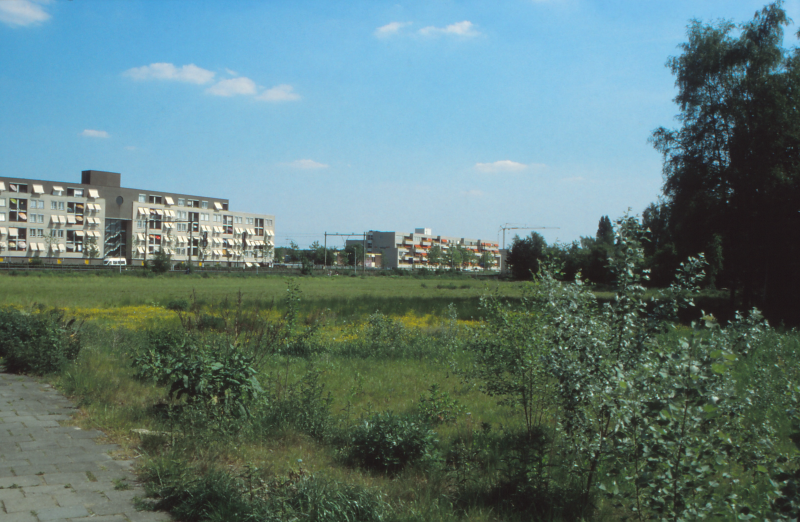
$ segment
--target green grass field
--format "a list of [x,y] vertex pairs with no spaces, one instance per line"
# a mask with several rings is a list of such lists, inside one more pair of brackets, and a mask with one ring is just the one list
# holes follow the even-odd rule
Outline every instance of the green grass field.
[[[220,507],[223,511],[240,510],[298,510],[306,520],[471,521],[530,520],[533,513],[547,513],[544,520],[615,520],[632,513],[599,496],[575,502],[573,484],[553,473],[555,489],[532,501],[528,470],[519,475],[521,457],[541,444],[557,446],[558,436],[548,434],[558,417],[548,402],[558,387],[552,375],[540,375],[544,388],[537,388],[542,439],[520,438],[527,428],[519,407],[497,403],[503,396],[486,394],[486,381],[474,373],[483,341],[494,339],[486,329],[493,319],[480,306],[481,295],[503,295],[513,311],[502,322],[498,335],[518,329],[506,346],[510,353],[532,336],[537,312],[527,315],[518,306],[526,283],[446,277],[297,277],[169,274],[160,276],[30,273],[0,273],[0,304],[33,313],[55,306],[84,321],[80,356],[46,377],[81,406],[74,423],[103,430],[111,441],[122,444],[128,455],[141,457],[143,481],[151,487],[155,501],[183,498],[178,505],[162,505],[188,520],[223,520],[204,515],[208,505],[184,500],[209,498],[242,499],[250,504]],[[390,412],[405,422],[430,425],[435,442],[429,459],[419,458],[395,473],[355,463],[349,453],[358,430]],[[247,416],[222,408],[222,393],[193,388],[187,399],[169,395],[169,377],[159,385],[156,378],[182,364],[184,375],[230,369],[236,365],[219,358],[225,353],[252,355],[252,367],[263,391]],[[778,376],[794,375],[800,358],[800,337],[772,332],[759,337],[757,357],[739,360],[736,372],[741,384],[756,378],[755,363]],[[765,397],[756,423],[770,418],[785,447],[790,427],[778,403]],[[652,338],[664,346],[677,346],[691,335],[691,327],[672,325],[667,334]],[[139,437],[130,431],[143,428],[171,436]],[[248,328],[265,333],[264,342],[247,337]],[[613,292],[594,293],[604,303],[614,299]],[[311,504],[331,507],[327,515],[315,512]],[[181,319],[170,309],[189,305]],[[783,392],[776,382],[770,396],[778,399]],[[514,376],[514,364],[496,375]],[[261,490],[271,493],[252,495],[254,479]],[[231,374],[238,387],[245,381],[241,374]],[[159,345],[176,333],[181,340]],[[136,374],[150,364],[150,375]],[[577,505],[589,506],[580,513],[571,508]],[[293,281],[300,293],[289,292]]]
[[[204,277],[200,275],[171,274],[157,278],[123,274],[81,274],[2,272],[0,276],[0,303],[28,306],[36,304],[54,307],[100,309],[147,305],[163,306],[173,300],[189,298],[194,292],[201,303],[219,305],[224,299],[233,300],[240,291],[245,305],[279,309],[286,293],[286,276],[223,275]],[[495,291],[512,298],[521,293],[520,283],[494,280],[483,280],[466,277],[451,279],[445,278],[317,276],[296,278],[302,292],[302,310],[307,313],[330,309],[339,318],[352,319],[377,311],[389,315],[402,315],[413,313],[419,315],[440,315],[450,303],[455,304],[461,318],[477,317],[479,296]]]

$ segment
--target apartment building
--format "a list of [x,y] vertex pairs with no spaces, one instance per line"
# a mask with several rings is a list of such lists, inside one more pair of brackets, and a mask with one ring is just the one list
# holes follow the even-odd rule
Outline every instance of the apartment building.
[[249,266],[271,262],[274,243],[274,215],[239,212],[231,210],[227,199],[121,187],[121,174],[111,172],[88,170],[82,172],[81,183],[0,177],[0,261],[40,260],[60,264],[86,264],[102,262],[102,258],[126,258],[129,264],[142,265],[148,257],[160,251],[171,254],[173,261],[191,262],[198,265]]
[[[461,268],[475,268],[480,266],[481,259],[487,252],[491,257],[493,267],[498,267],[500,260],[499,244],[493,241],[450,236],[433,235],[431,228],[418,228],[412,233],[407,233],[392,231],[371,231],[367,233],[365,250],[369,254],[381,254],[383,268],[407,268],[405,269],[428,267],[436,268],[439,264],[430,262],[429,255],[431,247],[438,246],[442,254],[447,254],[451,249],[461,248],[474,254],[472,262],[465,262]],[[362,244],[364,240],[348,240],[347,244]]]

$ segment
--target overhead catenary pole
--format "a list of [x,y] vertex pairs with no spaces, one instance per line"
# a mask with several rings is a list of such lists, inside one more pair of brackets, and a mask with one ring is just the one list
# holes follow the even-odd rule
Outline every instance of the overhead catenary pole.
[[[352,237],[356,237],[360,235],[365,235],[365,233],[360,234],[354,233],[331,233],[325,232],[325,245],[327,245],[327,236],[335,236]],[[357,272],[355,267],[357,266],[357,255],[354,254],[354,272],[358,273]],[[325,259],[327,259],[327,247],[326,249]]]

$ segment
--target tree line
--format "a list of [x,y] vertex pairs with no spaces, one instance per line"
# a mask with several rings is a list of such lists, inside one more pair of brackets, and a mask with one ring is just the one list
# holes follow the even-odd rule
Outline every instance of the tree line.
[[[705,285],[729,289],[731,303],[743,308],[758,307],[776,321],[800,317],[800,262],[800,53],[800,49],[783,47],[784,29],[790,22],[780,0],[766,5],[749,21],[738,25],[730,21],[691,22],[679,56],[670,57],[666,64],[676,78],[679,127],[675,129],[657,128],[649,140],[663,156],[663,185],[661,198],[647,207],[641,217],[649,241],[644,245],[652,285],[665,286],[683,259],[703,252],[707,261]],[[515,239],[508,256],[514,277],[526,278],[546,251],[561,257],[572,276],[578,270],[592,282],[607,283],[607,260],[615,250],[604,217],[595,238],[584,238],[572,244],[547,247],[539,234]]]

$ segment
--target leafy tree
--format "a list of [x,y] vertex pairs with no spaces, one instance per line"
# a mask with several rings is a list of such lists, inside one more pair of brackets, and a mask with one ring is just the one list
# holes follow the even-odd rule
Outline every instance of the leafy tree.
[[495,257],[491,252],[485,251],[481,255],[480,262],[484,269],[484,270],[488,270],[495,266]]
[[86,237],[86,240],[84,246],[84,255],[90,259],[94,259],[100,256],[100,251],[97,245],[97,238],[93,236]]
[[454,271],[461,268],[465,259],[465,249],[460,245],[451,245],[443,255],[443,261],[450,269]]
[[154,253],[149,260],[149,263],[152,271],[156,273],[163,273],[169,270],[171,266],[171,256],[162,249],[160,249]]
[[599,222],[596,237],[597,242],[603,244],[613,245],[614,241],[614,231],[610,220],[607,215],[601,218]]
[[510,267],[513,278],[518,280],[531,279],[534,274],[538,273],[540,266],[540,261],[545,258],[547,245],[545,240],[538,232],[532,232],[529,237],[523,238],[515,236],[507,256],[507,263]]
[[444,254],[442,248],[438,245],[433,245],[428,252],[428,262],[430,266],[438,266],[443,263],[444,259]]
[[664,157],[664,193],[669,210],[669,225],[678,256],[683,257],[721,245],[720,260],[724,257],[725,263],[719,278],[735,292],[740,290],[746,306],[760,305],[777,317],[796,317],[800,306],[794,297],[800,289],[800,275],[795,267],[800,251],[800,105],[800,52],[791,53],[782,47],[783,29],[789,21],[778,0],[757,12],[753,20],[737,26],[730,22],[707,24],[695,21],[688,28],[688,43],[683,44],[681,56],[670,58],[667,64],[677,79],[680,129],[674,130],[659,128],[653,133],[652,142]]
[[348,264],[352,266],[357,264],[359,265],[363,264],[363,258],[364,250],[362,244],[352,243],[354,244],[347,245],[344,250],[347,260]]

